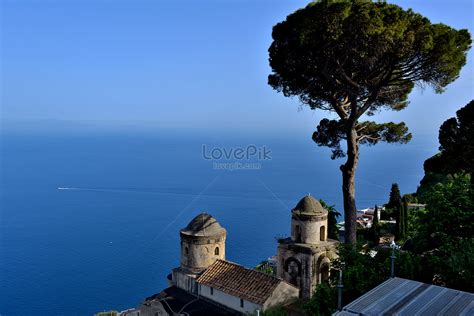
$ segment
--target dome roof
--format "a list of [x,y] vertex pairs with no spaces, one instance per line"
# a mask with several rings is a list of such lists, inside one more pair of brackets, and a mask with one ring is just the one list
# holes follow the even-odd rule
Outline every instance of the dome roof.
[[322,206],[320,202],[311,196],[307,195],[298,202],[298,203],[292,211],[292,213],[308,215],[319,215],[317,216],[326,215],[328,212]]
[[181,230],[181,233],[188,235],[195,236],[214,236],[219,235],[226,232],[226,231],[218,222],[215,218],[210,215],[206,213],[201,213],[194,218],[185,228]]

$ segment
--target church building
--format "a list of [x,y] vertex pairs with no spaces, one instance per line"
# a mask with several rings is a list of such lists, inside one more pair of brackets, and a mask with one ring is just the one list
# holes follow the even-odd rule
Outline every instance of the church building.
[[119,313],[123,316],[168,315],[184,314],[195,315],[230,315],[257,314],[276,306],[292,303],[299,298],[309,299],[317,285],[328,280],[331,259],[335,257],[335,252],[338,241],[327,239],[328,221],[328,213],[317,200],[308,195],[303,198],[291,212],[291,237],[278,241],[276,276],[257,271],[226,260],[226,243],[227,232],[214,217],[206,213],[199,214],[184,228],[180,230],[180,266],[174,269],[168,279],[170,287],[146,299],[141,306]]
[[302,298],[310,298],[314,292],[316,285],[328,281],[330,269],[330,263],[336,254],[336,249],[339,242],[327,238],[328,224],[328,211],[324,209],[319,201],[309,195],[301,199],[292,211],[291,228],[291,237],[279,240],[277,256],[277,276],[298,287]]
[[174,285],[191,293],[198,294],[198,287],[196,281],[198,276],[218,259],[225,259],[225,242],[227,234],[226,230],[220,225],[214,217],[206,213],[201,213],[194,218],[187,226],[180,231],[181,243],[181,250],[180,267],[176,268],[172,270],[172,279]]
[[254,313],[258,311],[264,311],[271,307],[293,301],[299,297],[299,288],[283,280],[256,270],[247,268],[235,263],[225,260],[225,250],[226,230],[210,215],[205,212],[195,217],[185,228],[180,231],[181,243],[181,266],[172,270],[172,285],[173,285],[194,295],[205,301],[210,301],[219,306],[242,313]]

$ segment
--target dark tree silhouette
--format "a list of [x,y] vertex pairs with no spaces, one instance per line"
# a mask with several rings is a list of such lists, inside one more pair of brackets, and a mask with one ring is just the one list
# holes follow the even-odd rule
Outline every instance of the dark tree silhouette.
[[471,174],[471,183],[474,184],[474,179],[473,175],[474,169],[474,99],[465,106],[456,112],[456,116],[447,120],[441,125],[439,133],[440,153],[426,160],[424,166],[426,172],[442,173],[453,174],[465,172]]

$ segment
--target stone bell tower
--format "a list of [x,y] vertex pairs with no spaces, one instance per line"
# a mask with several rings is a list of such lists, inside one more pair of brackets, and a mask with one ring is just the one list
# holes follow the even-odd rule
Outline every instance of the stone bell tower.
[[327,239],[327,225],[328,211],[324,209],[319,201],[308,195],[301,199],[292,211],[291,228],[291,237],[279,241],[278,250],[277,276],[291,283],[300,288],[300,294],[302,298],[311,298],[317,284],[328,281],[330,264],[331,259],[335,257],[335,251],[339,241]]
[[214,217],[206,213],[201,213],[194,218],[186,227],[180,230],[181,246],[181,250],[180,267],[173,269],[172,276],[172,283],[181,288],[193,293],[197,293],[197,286],[195,282],[196,277],[218,259],[225,260],[225,249],[226,231],[217,221]]

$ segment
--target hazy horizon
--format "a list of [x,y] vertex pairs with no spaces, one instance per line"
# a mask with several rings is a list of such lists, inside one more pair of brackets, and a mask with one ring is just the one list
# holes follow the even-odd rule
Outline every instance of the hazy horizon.
[[[215,1],[190,2],[152,1],[100,1],[61,1],[7,0],[2,2],[2,98],[1,113],[2,125],[34,123],[40,129],[39,121],[44,121],[69,124],[73,127],[92,125],[118,129],[132,125],[145,128],[227,131],[254,133],[272,133],[280,131],[296,135],[311,135],[319,120],[329,114],[302,107],[297,99],[287,98],[267,86],[267,77],[270,72],[267,50],[271,42],[271,28],[292,12],[306,5],[308,1],[233,1],[222,3]],[[444,94],[437,95],[428,88],[423,91],[415,89],[409,98],[411,103],[407,109],[400,112],[383,112],[371,118],[378,121],[405,121],[414,135],[431,135],[436,138],[441,123],[474,98],[474,59],[472,49],[468,54],[468,62],[461,72],[460,78],[449,86]],[[473,3],[467,0],[426,2],[419,1],[390,1],[406,8],[410,7],[435,22],[442,22],[456,28],[466,28],[474,35]]]

